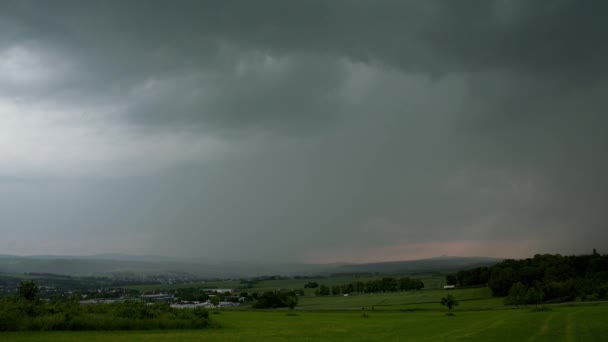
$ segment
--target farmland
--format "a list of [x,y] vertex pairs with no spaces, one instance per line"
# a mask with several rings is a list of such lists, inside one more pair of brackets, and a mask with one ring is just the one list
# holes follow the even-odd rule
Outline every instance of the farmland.
[[[370,310],[392,310],[424,310],[429,309],[433,310],[440,309],[438,304],[441,298],[446,295],[447,291],[436,289],[429,290],[388,293],[364,294],[346,296],[330,296],[324,297],[318,296],[301,298],[298,308],[300,310],[360,310],[363,308]],[[470,309],[480,309],[502,307],[503,305],[502,298],[498,298],[492,297],[489,288],[476,288],[453,290],[449,291],[455,294],[460,302],[460,307]]]
[[[608,304],[577,303],[548,306],[547,311],[536,311],[531,307],[511,307],[503,305],[503,298],[492,297],[488,288],[470,288],[451,290],[434,289],[418,291],[317,297],[303,296],[294,312],[284,309],[277,310],[225,309],[211,315],[218,328],[198,330],[45,332],[13,332],[3,333],[3,340],[8,341],[107,341],[179,341],[293,340],[344,340],[365,341],[388,340],[421,340],[436,341],[465,339],[480,340],[540,340],[555,341],[566,340],[602,340],[608,333],[608,325],[604,324],[608,311]],[[446,309],[438,304],[440,298],[451,292],[460,302],[453,316],[446,316]]]
[[[303,288],[305,283],[310,282],[315,282],[329,286],[345,284],[356,281],[364,281],[382,278],[382,276],[354,276],[345,275],[341,276],[310,278],[291,278],[267,280],[261,280],[254,283],[254,285],[244,291],[270,291],[280,289],[290,289]],[[213,281],[168,284],[127,285],[123,287],[140,291],[171,290],[175,290],[181,288],[206,288],[210,289],[217,288],[243,288],[245,285],[238,280],[211,280]],[[426,289],[431,289],[438,288],[443,285],[445,276],[440,274],[417,274],[415,275],[405,275],[415,279],[419,279],[423,282]],[[313,295],[314,289],[305,289],[307,295]]]
[[446,316],[437,304],[436,310],[403,312],[395,311],[371,312],[367,318],[362,317],[361,312],[314,311],[300,312],[292,316],[286,315],[285,311],[225,311],[213,317],[220,324],[221,328],[193,331],[146,331],[124,332],[119,331],[71,332],[25,332],[3,333],[3,341],[105,341],[109,340],[116,341],[218,341],[279,340],[300,341],[317,340],[368,341],[391,340],[415,340],[438,341],[466,339],[484,341],[568,341],[572,340],[601,341],[608,335],[608,327],[605,323],[605,318],[608,314],[608,305],[556,306],[550,311],[533,312],[529,308],[497,310],[459,311],[453,316]]
[[[577,296],[559,301],[540,301],[533,302],[515,301],[517,292],[509,293],[508,297],[496,295],[495,289],[502,284],[494,279],[486,285],[472,284],[444,290],[446,278],[441,274],[429,272],[425,274],[382,275],[378,274],[343,274],[321,277],[286,277],[270,276],[262,278],[214,280],[176,284],[142,284],[124,286],[139,291],[163,291],[179,297],[194,293],[203,293],[204,289],[229,288],[244,298],[240,305],[217,307],[204,312],[212,319],[205,329],[194,330],[193,326],[183,326],[179,329],[172,329],[160,319],[144,326],[136,319],[132,322],[136,328],[130,331],[113,328],[95,328],[95,324],[70,330],[96,329],[96,331],[33,331],[50,325],[41,325],[38,318],[32,319],[30,331],[14,331],[3,333],[3,341],[84,341],[162,341],[179,340],[183,341],[288,340],[341,340],[345,341],[420,340],[437,341],[467,339],[485,341],[503,341],[521,340],[536,341],[603,340],[608,332],[604,317],[608,314],[608,304],[601,281],[602,272],[594,282],[570,281],[573,287],[563,286],[550,280],[544,288],[551,294],[550,290],[576,291]],[[461,283],[484,274],[473,269],[459,272],[457,278]],[[442,299],[453,296],[458,302],[451,315],[447,315],[447,308],[439,304]],[[149,308],[165,308],[163,319],[180,315],[161,305]],[[528,288],[518,281],[517,287],[527,293],[535,293],[536,287]],[[415,283],[424,287],[405,288],[400,286],[415,278]],[[349,291],[347,286],[357,283],[366,285],[357,291]],[[286,309],[287,298],[296,303],[295,310]],[[535,256],[534,262],[553,258],[549,256]],[[87,312],[92,311],[103,307],[90,307]],[[588,260],[599,259],[594,253]],[[141,303],[142,311],[150,310]],[[277,306],[275,298],[283,298]],[[512,279],[521,279],[515,273]],[[552,259],[562,261],[559,256]]]

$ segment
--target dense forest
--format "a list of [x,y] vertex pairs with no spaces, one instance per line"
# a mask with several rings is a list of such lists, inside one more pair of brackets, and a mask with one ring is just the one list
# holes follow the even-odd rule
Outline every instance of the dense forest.
[[542,255],[537,254],[532,258],[517,260],[505,260],[491,267],[479,267],[467,270],[463,270],[447,276],[446,281],[448,285],[466,286],[488,285],[494,296],[507,296],[506,304],[535,304],[543,302],[562,302],[576,300],[593,300],[608,299],[608,255],[600,255],[594,250],[592,254],[588,255],[567,256],[546,254]]

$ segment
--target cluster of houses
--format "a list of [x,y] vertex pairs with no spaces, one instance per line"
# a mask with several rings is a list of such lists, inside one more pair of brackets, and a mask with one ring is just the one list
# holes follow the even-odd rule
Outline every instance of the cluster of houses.
[[179,302],[174,303],[170,305],[173,308],[195,308],[199,307],[208,308],[213,308],[224,307],[237,306],[241,304],[237,303],[224,301],[220,302],[217,306],[214,305],[208,300],[204,302],[193,301]]
[[[139,297],[147,303],[156,302],[164,302],[169,303],[171,307],[176,308],[195,308],[199,307],[210,308],[224,307],[237,306],[246,300],[243,298],[239,298],[239,302],[225,301],[221,301],[215,305],[209,300],[205,301],[181,301],[172,294],[159,293],[161,294],[153,294],[143,295]],[[213,292],[218,293],[233,293],[234,289],[213,289]]]

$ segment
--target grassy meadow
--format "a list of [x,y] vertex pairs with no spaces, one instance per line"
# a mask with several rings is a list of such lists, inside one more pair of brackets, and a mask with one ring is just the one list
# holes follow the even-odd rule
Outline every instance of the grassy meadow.
[[[608,304],[596,304],[582,303],[550,306],[550,311],[533,311],[531,307],[505,307],[501,298],[493,298],[488,288],[469,288],[450,290],[440,289],[390,293],[364,294],[347,296],[302,297],[296,310],[292,312],[286,309],[276,310],[253,310],[245,308],[223,309],[210,317],[221,327],[198,330],[126,331],[90,331],[6,332],[1,335],[1,341],[214,341],[264,341],[268,340],[293,341],[327,340],[350,341],[404,341],[441,341],[466,339],[482,341],[603,341],[608,335]],[[446,316],[446,309],[438,304],[441,297],[450,291],[460,302],[453,316]]]
[[366,319],[360,312],[314,311],[300,311],[294,316],[287,315],[285,311],[225,311],[212,317],[222,328],[179,331],[124,331],[64,332],[11,332],[2,334],[2,341],[190,341],[264,341],[268,340],[289,341],[329,340],[336,341],[440,341],[464,339],[482,341],[605,341],[608,334],[606,319],[608,315],[608,305],[563,306],[555,307],[550,311],[533,312],[528,308],[496,310],[459,311],[453,316],[446,316],[444,311],[415,311],[409,312],[387,311],[370,312]]
[[[368,310],[374,309],[375,310],[421,310],[428,309],[435,310],[440,309],[439,302],[448,292],[447,290],[434,289],[417,291],[384,293],[366,294],[354,294],[347,296],[309,296],[300,298],[298,306],[298,310],[360,310],[364,308]],[[503,307],[503,298],[492,297],[489,289],[485,287],[483,288],[475,288],[452,290],[448,291],[455,295],[460,302],[459,308],[482,309],[499,307]]]
[[[547,311],[537,311],[531,306],[524,307],[504,306],[504,297],[493,297],[489,287],[474,287],[443,290],[444,276],[436,274],[407,275],[420,280],[425,284],[424,290],[403,292],[354,293],[349,295],[313,296],[315,289],[306,289],[294,312],[287,309],[255,310],[248,306],[220,309],[217,314],[210,314],[214,327],[198,330],[97,331],[51,331],[39,332],[27,331],[2,333],[0,340],[5,341],[236,341],[309,341],[313,340],[352,341],[446,341],[463,339],[477,341],[601,341],[608,340],[608,303],[569,303],[547,306]],[[312,281],[328,286],[378,279],[383,276],[350,276],[344,275],[325,278],[264,280],[256,282],[252,288],[242,291],[259,292],[281,289],[297,289]],[[164,290],[192,287],[219,288],[238,288],[243,285],[237,280],[224,280],[182,284],[129,286],[141,291]],[[453,294],[459,302],[452,316],[446,315],[447,309],[439,305],[440,300],[449,293]]]

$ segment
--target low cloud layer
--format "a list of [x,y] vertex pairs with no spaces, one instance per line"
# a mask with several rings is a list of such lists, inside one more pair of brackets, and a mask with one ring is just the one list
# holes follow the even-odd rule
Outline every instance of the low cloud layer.
[[445,254],[522,257],[541,252],[580,253],[606,245],[607,161],[604,155],[608,147],[607,90],[608,24],[602,19],[608,8],[603,1],[493,1],[438,1],[400,2],[388,1],[222,1],[158,3],[109,1],[7,2],[0,3],[0,204],[1,254],[86,254],[112,252],[240,260],[333,262],[419,258]]

